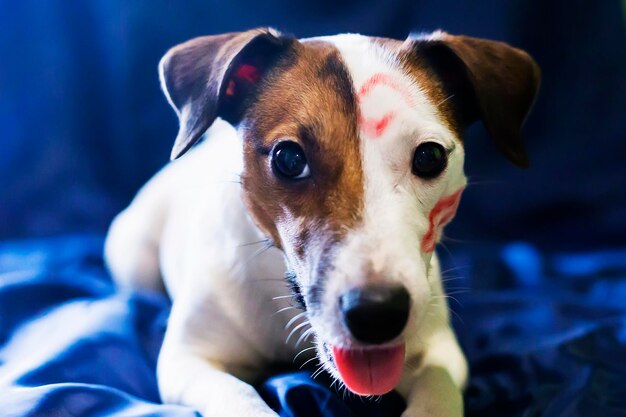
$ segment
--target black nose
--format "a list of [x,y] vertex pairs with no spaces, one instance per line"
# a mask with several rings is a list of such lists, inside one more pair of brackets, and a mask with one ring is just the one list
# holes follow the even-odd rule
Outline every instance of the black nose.
[[394,286],[372,285],[365,287],[352,289],[340,297],[340,306],[344,323],[354,338],[361,342],[375,344],[379,344],[394,339],[402,332],[408,320],[410,305],[410,295],[404,286]]

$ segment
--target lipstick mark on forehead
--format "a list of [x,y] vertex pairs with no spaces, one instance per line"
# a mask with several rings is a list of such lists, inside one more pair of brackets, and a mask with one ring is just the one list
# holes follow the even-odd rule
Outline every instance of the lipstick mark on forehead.
[[443,227],[452,220],[456,213],[463,190],[462,188],[450,195],[442,198],[435,204],[429,215],[429,227],[421,242],[421,250],[424,252],[433,252],[436,244],[440,238]]
[[402,96],[405,102],[411,107],[415,107],[414,98],[402,83],[396,78],[389,74],[383,73],[376,73],[363,83],[357,94],[360,101],[366,97],[378,86],[389,88],[395,91]]
[[395,112],[390,112],[386,113],[380,118],[368,118],[363,116],[360,111],[359,118],[359,124],[361,129],[367,136],[375,138],[380,137],[384,132],[388,126],[391,121],[395,119],[396,115]]
[[390,89],[399,94],[410,107],[415,107],[415,103],[414,98],[400,80],[389,74],[381,73],[376,73],[364,82],[357,93],[357,98],[359,105],[359,125],[364,134],[372,138],[377,138],[381,136],[396,117],[396,111],[388,111],[380,117],[368,117],[364,115],[361,105],[376,88],[383,88]]

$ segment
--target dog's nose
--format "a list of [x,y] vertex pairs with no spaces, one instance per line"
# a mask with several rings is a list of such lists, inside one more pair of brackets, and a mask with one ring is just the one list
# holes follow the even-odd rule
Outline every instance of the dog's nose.
[[410,296],[405,287],[401,286],[371,285],[366,287],[356,288],[348,291],[340,297],[340,307],[345,325],[356,340],[364,343],[379,344],[392,340],[402,332],[408,320],[410,307]]

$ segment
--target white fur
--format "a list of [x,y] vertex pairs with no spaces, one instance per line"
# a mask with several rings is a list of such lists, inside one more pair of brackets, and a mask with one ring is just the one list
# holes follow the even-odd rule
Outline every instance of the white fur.
[[[284,326],[298,312],[293,309],[275,313],[289,305],[289,299],[283,297],[289,294],[283,281],[284,265],[282,254],[274,248],[264,251],[265,243],[253,244],[265,238],[252,223],[245,210],[238,181],[242,166],[241,145],[234,128],[218,119],[207,134],[207,140],[194,148],[183,158],[168,165],[141,190],[131,205],[114,220],[107,239],[105,255],[110,269],[119,285],[158,290],[160,279],[156,272],[151,276],[147,273],[161,270],[166,288],[173,301],[173,307],[158,365],[158,379],[162,399],[167,402],[177,402],[195,406],[206,416],[239,416],[276,415],[269,410],[262,414],[258,408],[267,408],[251,387],[241,380],[252,381],[270,362],[291,361],[295,354],[294,340],[286,346]],[[245,406],[245,397],[253,398],[256,406]],[[215,390],[232,385],[232,389]]]
[[[403,283],[409,290],[415,307],[403,337],[407,344],[407,362],[421,356],[419,367],[407,368],[398,389],[409,401],[405,417],[432,415],[451,417],[462,416],[461,390],[467,375],[466,363],[448,323],[448,310],[443,294],[437,257],[420,252],[420,241],[428,226],[427,215],[437,201],[464,186],[463,149],[457,142],[422,89],[402,69],[391,54],[372,44],[368,38],[353,34],[324,38],[337,46],[358,90],[373,73],[384,72],[400,80],[414,99],[412,107],[387,88],[377,88],[362,103],[362,113],[373,116],[392,110],[398,115],[381,138],[373,139],[362,134],[362,153],[365,182],[365,219],[362,227],[352,231],[338,251],[336,265],[325,287],[322,311],[300,317],[289,306],[289,292],[282,280],[285,268],[282,254],[274,248],[258,253],[263,244],[243,245],[264,239],[246,212],[238,182],[242,167],[242,146],[235,129],[221,120],[216,121],[203,142],[178,161],[169,164],[141,190],[131,205],[114,220],[106,244],[106,260],[117,282],[122,286],[155,289],[161,288],[160,274],[174,304],[158,366],[159,388],[164,401],[181,403],[196,407],[206,416],[244,417],[275,416],[248,383],[260,375],[270,362],[289,361],[308,344],[298,345],[311,320],[318,355],[324,367],[338,378],[323,345],[353,343],[340,322],[337,301],[342,292],[365,283],[367,279]],[[447,171],[441,178],[427,183],[411,175],[411,159],[414,148],[424,140],[436,141],[452,150]],[[286,213],[278,228],[286,243],[285,255],[290,265],[298,265],[289,244],[289,227],[297,227],[301,220]],[[415,387],[434,384],[445,399],[445,411],[428,413],[431,394]],[[300,264],[299,276],[306,283],[306,269]],[[285,343],[289,330],[295,328],[295,336]],[[299,357],[305,361],[310,350]]]
[[[359,35],[340,35],[335,37],[319,38],[333,43],[339,50],[352,78],[356,91],[376,73],[386,74],[399,81],[412,98],[410,105],[394,90],[383,86],[375,87],[361,103],[361,113],[368,117],[379,118],[391,110],[397,115],[380,137],[371,137],[362,131],[362,156],[365,179],[365,218],[362,227],[351,232],[339,254],[334,273],[328,278],[323,305],[325,312],[310,319],[321,339],[328,343],[341,345],[351,339],[335,317],[339,317],[338,301],[341,294],[352,288],[361,286],[371,281],[403,284],[409,291],[415,307],[406,331],[407,358],[424,355],[424,366],[434,365],[446,367],[458,387],[465,385],[467,371],[465,360],[448,325],[447,305],[442,300],[442,291],[436,255],[420,252],[420,242],[428,227],[428,214],[438,200],[464,187],[467,182],[462,170],[464,157],[463,148],[438,114],[436,104],[431,102],[426,94],[385,49],[374,44],[366,37]],[[411,174],[411,161],[414,149],[423,141],[436,141],[451,151],[447,171],[439,179],[424,181]],[[325,362],[327,370],[339,378],[331,362]],[[442,355],[447,361],[438,360]]]

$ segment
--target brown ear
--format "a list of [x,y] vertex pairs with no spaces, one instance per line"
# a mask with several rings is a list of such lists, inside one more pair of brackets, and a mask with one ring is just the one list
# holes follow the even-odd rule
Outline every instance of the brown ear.
[[161,60],[159,66],[159,72],[162,88],[168,100],[178,115],[180,126],[171,155],[172,160],[178,158],[197,142],[218,116],[222,117],[234,124],[239,122],[243,112],[242,107],[270,67],[277,59],[279,54],[287,49],[296,40],[281,35],[271,29],[256,29],[250,31],[194,38],[169,50]]
[[497,147],[507,158],[520,167],[528,167],[529,161],[522,139],[521,129],[538,93],[540,81],[540,69],[534,60],[525,52],[504,43],[464,36],[455,36],[440,32],[432,36],[420,39],[411,39],[418,57],[426,61],[426,65],[430,67],[441,80],[446,94],[452,96],[451,104],[456,114],[456,121],[464,128],[480,118]]

